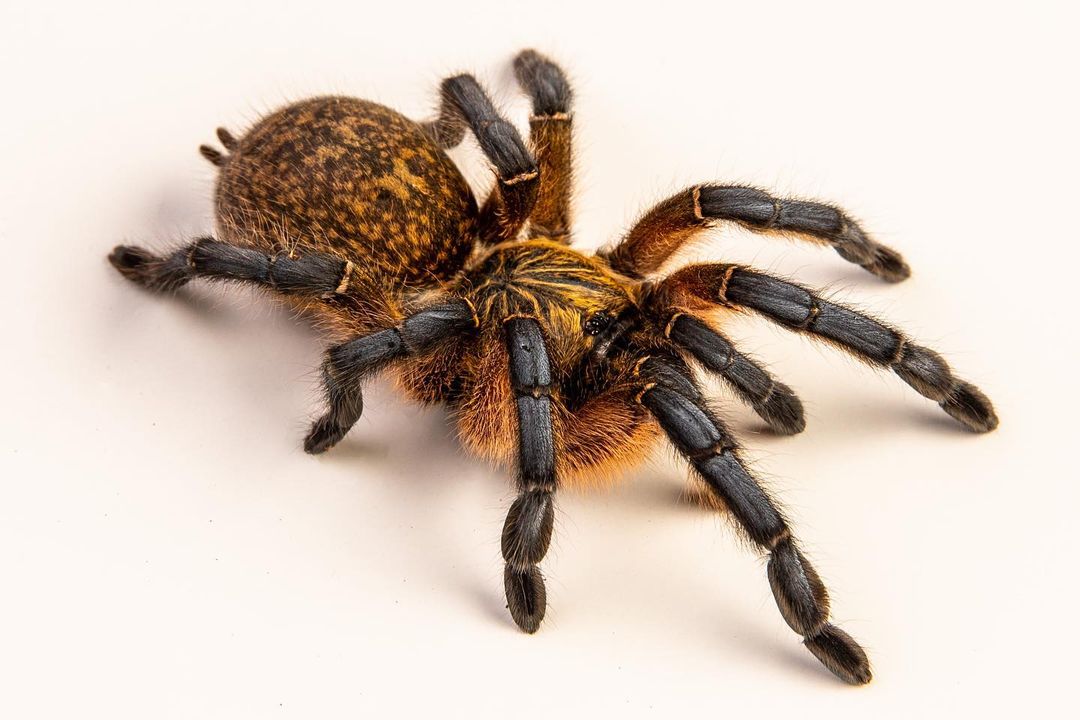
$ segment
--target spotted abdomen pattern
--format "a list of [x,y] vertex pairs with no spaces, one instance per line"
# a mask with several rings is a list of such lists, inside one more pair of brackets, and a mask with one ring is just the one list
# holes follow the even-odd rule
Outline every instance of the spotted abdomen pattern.
[[293,104],[260,120],[223,162],[216,195],[219,230],[225,241],[275,252],[327,251],[353,263],[357,272],[382,285],[409,286],[434,285],[455,275],[471,251],[476,232],[477,205],[467,183],[449,158],[424,133],[420,126],[397,112],[370,101],[340,97],[321,97]]

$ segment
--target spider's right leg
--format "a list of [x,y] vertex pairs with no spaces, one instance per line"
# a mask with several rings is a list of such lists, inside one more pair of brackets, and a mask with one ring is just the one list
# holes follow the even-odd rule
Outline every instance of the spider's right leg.
[[830,343],[878,367],[891,369],[906,383],[922,395],[936,402],[946,413],[975,432],[989,432],[997,427],[998,419],[992,403],[980,389],[971,383],[955,376],[948,363],[936,352],[913,342],[902,332],[862,312],[824,299],[818,292],[771,275],[731,264],[700,264],[683,267],[657,284],[656,295],[688,298],[751,310],[792,331],[804,333],[809,337]]
[[734,437],[706,406],[685,365],[675,357],[651,356],[641,364],[639,373],[644,384],[638,400],[656,419],[673,444],[690,462],[709,488],[724,504],[752,542],[769,553],[767,575],[780,613],[791,628],[804,638],[804,645],[835,675],[852,684],[866,684],[871,678],[869,662],[863,648],[845,632],[829,622],[829,603],[827,591],[819,576],[801,552],[783,515],[740,458]]
[[471,129],[484,153],[495,169],[496,185],[480,212],[480,241],[490,245],[516,239],[536,204],[539,184],[539,169],[515,127],[499,114],[488,95],[473,76],[465,74],[447,78],[441,84],[442,102],[439,118],[425,125],[426,132],[443,148],[453,148],[463,140],[466,128]]
[[535,154],[540,173],[540,184],[536,204],[531,216],[528,233],[530,237],[543,237],[559,242],[569,242],[571,230],[572,158],[572,117],[570,111],[572,92],[564,73],[556,64],[533,50],[525,50],[514,59],[514,70],[518,81],[528,94],[532,102],[530,143]]
[[322,453],[340,441],[360,417],[363,410],[362,382],[396,360],[415,354],[434,351],[443,340],[469,332],[477,326],[476,316],[471,306],[463,300],[455,299],[423,309],[407,317],[397,326],[368,334],[335,346],[328,350],[322,368],[328,411],[313,424],[304,442],[305,451],[312,454]]
[[109,256],[109,261],[125,277],[153,291],[167,292],[176,290],[197,277],[249,282],[287,294],[329,296],[347,292],[353,268],[352,263],[329,254],[311,253],[296,257],[284,252],[269,256],[258,250],[224,243],[203,236],[162,257],[143,248],[134,246],[117,246]]
[[889,282],[897,282],[910,276],[910,269],[899,253],[873,240],[857,223],[841,210],[825,203],[775,197],[757,188],[706,184],[689,188],[656,205],[639,220],[619,244],[604,253],[614,269],[633,277],[641,277],[658,269],[663,262],[700,231],[719,221],[736,222],[753,231],[791,233],[816,242],[832,246],[840,256]]
[[698,318],[678,311],[666,323],[665,334],[678,346],[686,350],[708,370],[721,376],[732,390],[764,420],[775,433],[785,435],[797,434],[805,428],[803,404],[789,386],[777,380],[755,361],[739,351],[730,340]]

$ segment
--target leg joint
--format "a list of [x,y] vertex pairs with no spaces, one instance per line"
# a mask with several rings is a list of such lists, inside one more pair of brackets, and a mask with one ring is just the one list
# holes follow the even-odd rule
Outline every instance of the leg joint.
[[800,323],[796,327],[803,330],[812,331],[815,323],[821,311],[821,309],[817,298],[811,295],[806,318]]

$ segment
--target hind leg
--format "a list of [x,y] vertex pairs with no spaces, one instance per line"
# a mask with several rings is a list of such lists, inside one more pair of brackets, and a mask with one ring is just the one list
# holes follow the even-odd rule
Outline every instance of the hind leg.
[[324,253],[312,253],[297,257],[284,253],[268,255],[254,249],[227,244],[208,237],[201,237],[165,256],[158,256],[143,248],[132,246],[117,246],[109,256],[109,261],[125,277],[153,291],[168,292],[178,289],[194,278],[200,277],[249,282],[283,293],[324,297],[347,292],[353,269],[351,262]]

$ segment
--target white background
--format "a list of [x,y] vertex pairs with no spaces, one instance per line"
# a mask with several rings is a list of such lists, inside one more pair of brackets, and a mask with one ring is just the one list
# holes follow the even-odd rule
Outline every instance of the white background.
[[[486,717],[681,716],[978,717],[1063,710],[1076,666],[1076,412],[1077,132],[1075,27],[1069,3],[651,3],[605,10],[582,2],[251,3],[186,1],[163,9],[156,3],[5,4],[0,12],[0,245],[5,263],[0,479],[0,715],[10,718]],[[735,180],[842,203],[911,262],[916,275],[897,287],[882,284],[828,251],[721,230],[695,255],[746,261],[820,285],[903,326],[994,397],[1003,423],[994,435],[972,436],[895,378],[750,318],[729,330],[803,395],[810,427],[798,438],[774,439],[718,385],[713,386],[834,594],[834,619],[868,647],[877,673],[871,686],[850,689],[825,672],[778,617],[760,559],[739,543],[724,521],[684,500],[684,469],[665,451],[609,492],[562,494],[555,542],[547,560],[550,612],[537,636],[518,633],[503,606],[498,536],[512,493],[504,474],[461,454],[443,413],[406,405],[381,383],[368,392],[368,412],[342,446],[317,460],[299,450],[306,424],[316,413],[320,338],[252,291],[194,286],[175,299],[153,297],[124,282],[104,260],[120,240],[163,247],[210,228],[213,169],[194,152],[219,123],[238,130],[282,102],[325,91],[367,96],[423,118],[445,73],[474,69],[520,123],[527,114],[506,69],[516,49],[533,45],[568,67],[577,91],[579,245],[592,248],[617,238],[643,209],[692,181]],[[474,183],[486,183],[484,165],[470,149],[458,154]]]

